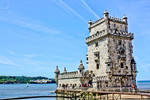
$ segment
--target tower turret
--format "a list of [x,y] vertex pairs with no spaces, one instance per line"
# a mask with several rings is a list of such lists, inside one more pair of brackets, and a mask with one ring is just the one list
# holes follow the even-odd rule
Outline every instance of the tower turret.
[[64,69],[64,73],[68,72],[67,71],[65,66]]
[[78,69],[80,73],[83,72],[84,68],[84,66],[82,62],[82,61],[81,59],[79,67],[78,68]]
[[60,73],[60,69],[59,71],[58,66],[56,66],[56,69],[54,73],[55,73],[55,79],[57,86],[58,84],[58,77]]
[[108,18],[109,16],[109,14],[107,10],[105,10],[104,13],[104,18]]
[[122,17],[123,21],[127,23],[127,16],[123,15],[125,16]]

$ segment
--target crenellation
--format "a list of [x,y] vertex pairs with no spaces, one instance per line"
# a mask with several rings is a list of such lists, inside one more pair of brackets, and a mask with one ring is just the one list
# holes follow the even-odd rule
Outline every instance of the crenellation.
[[93,21],[90,28],[92,28],[98,25],[103,23],[105,20],[104,18],[100,18],[100,19],[94,22]]
[[113,17],[109,16],[109,20],[115,22],[122,23],[123,24],[127,24],[127,22],[123,19]]

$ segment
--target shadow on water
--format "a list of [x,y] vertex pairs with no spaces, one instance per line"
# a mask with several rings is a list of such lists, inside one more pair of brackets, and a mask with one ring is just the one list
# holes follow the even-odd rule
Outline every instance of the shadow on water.
[[[32,100],[106,100],[104,99],[100,98],[102,99],[98,98],[97,99],[95,98],[96,99],[91,98],[87,99],[79,98],[74,98],[59,96],[32,96],[28,97],[18,97],[14,98],[0,99],[1,100],[25,100],[23,99]],[[142,100],[138,98],[133,98],[127,99],[129,98],[123,99],[124,98],[120,99],[113,99],[116,100]],[[141,99],[144,100],[150,100],[150,99],[146,98]]]
[[0,99],[1,100],[25,100],[23,99],[32,100],[42,100],[40,99],[45,100],[75,100],[77,99],[68,97],[56,96],[29,96],[27,97],[18,97],[12,98]]

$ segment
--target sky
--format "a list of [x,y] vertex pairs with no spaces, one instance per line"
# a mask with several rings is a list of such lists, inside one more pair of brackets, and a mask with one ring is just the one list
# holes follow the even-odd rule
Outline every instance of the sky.
[[121,18],[125,14],[128,18],[129,32],[133,32],[135,37],[133,41],[133,54],[135,58],[137,65],[138,74],[137,75],[137,80],[150,80],[150,43],[150,30],[149,26],[150,20],[150,0],[0,0],[0,75],[31,76],[37,76],[54,77],[54,71],[57,65],[58,65],[62,73],[64,66],[69,71],[77,70],[79,64],[81,59],[82,59],[85,66],[87,69],[86,60],[87,46],[85,42],[85,38],[89,36],[88,27],[88,21],[90,20],[95,21],[102,17],[104,10],[107,10],[111,16]]

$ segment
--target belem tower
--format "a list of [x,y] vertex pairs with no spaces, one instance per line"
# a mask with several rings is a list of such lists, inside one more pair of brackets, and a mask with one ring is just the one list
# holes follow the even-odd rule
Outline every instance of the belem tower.
[[125,16],[124,15],[121,19],[117,18],[111,17],[107,11],[104,11],[104,17],[94,22],[90,21],[88,23],[89,35],[90,36],[86,38],[86,43],[88,47],[88,51],[86,57],[87,62],[85,63],[88,65],[88,69],[86,70],[81,60],[77,71],[69,72],[67,72],[66,68],[64,68],[64,72],[60,73],[58,66],[56,67],[55,74],[55,79],[57,83],[57,89],[80,89],[109,90],[126,89],[130,89],[133,84],[136,88],[136,76],[137,72],[136,67],[136,63],[132,54],[133,52],[132,40],[134,39],[133,33],[129,33],[128,30],[128,24],[127,17]]

